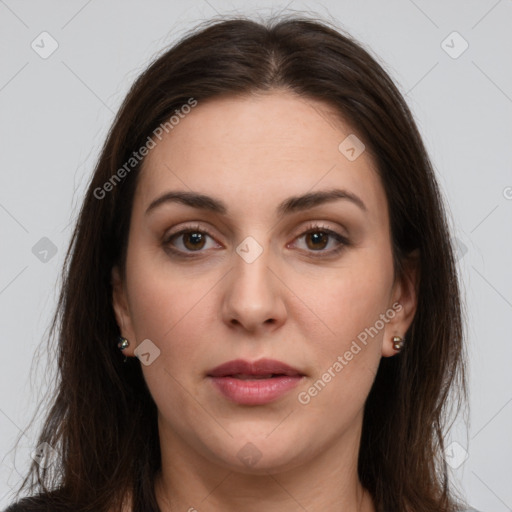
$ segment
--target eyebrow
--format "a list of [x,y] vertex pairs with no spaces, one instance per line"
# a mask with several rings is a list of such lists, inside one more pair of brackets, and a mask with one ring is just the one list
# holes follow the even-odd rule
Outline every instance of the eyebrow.
[[[341,199],[349,201],[357,206],[366,213],[368,211],[366,206],[362,200],[356,195],[346,190],[340,189],[333,189],[308,193],[298,196],[293,196],[280,203],[276,210],[279,217],[296,212],[309,209],[319,205]],[[199,193],[184,191],[168,191],[151,202],[145,213],[146,215],[160,206],[164,204],[173,203],[180,203],[190,207],[207,211],[223,215],[227,214],[228,210],[227,206],[221,200]]]

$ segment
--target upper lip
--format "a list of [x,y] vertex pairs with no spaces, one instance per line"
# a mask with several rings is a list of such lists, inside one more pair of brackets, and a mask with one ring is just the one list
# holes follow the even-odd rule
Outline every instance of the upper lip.
[[290,376],[302,376],[303,374],[298,370],[280,361],[276,360],[264,358],[253,362],[250,362],[242,359],[238,359],[226,362],[209,371],[208,376],[215,377],[221,377],[237,375],[265,375],[274,374]]

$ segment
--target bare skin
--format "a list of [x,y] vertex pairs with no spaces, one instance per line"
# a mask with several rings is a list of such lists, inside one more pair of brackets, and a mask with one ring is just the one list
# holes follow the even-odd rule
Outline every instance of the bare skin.
[[[114,268],[114,306],[121,333],[131,342],[124,355],[135,357],[134,349],[146,338],[161,352],[149,365],[142,365],[145,379],[159,411],[158,425],[162,452],[162,471],[154,484],[161,511],[244,511],[375,512],[373,502],[358,480],[357,463],[364,406],[381,358],[394,356],[392,336],[404,336],[416,310],[417,273],[413,264],[400,279],[394,275],[387,199],[368,149],[352,162],[337,147],[354,129],[333,117],[328,106],[281,90],[264,95],[218,99],[198,104],[147,156],[135,197],[131,219],[125,279]],[[229,400],[214,387],[206,373],[222,363],[238,358],[254,361],[264,357],[284,362],[305,374],[298,386],[274,401],[261,405],[240,405]],[[280,216],[275,209],[289,197],[339,188],[358,197],[365,207],[350,199],[338,198]],[[153,201],[170,190],[204,194],[224,203],[225,213],[214,213],[170,200],[145,212]],[[250,236],[263,251],[250,263],[235,250]],[[345,356],[363,331],[373,326],[380,326],[353,357]],[[320,378],[326,384],[320,390],[308,392]],[[245,246],[256,256],[257,245]],[[347,241],[341,242],[327,231],[332,231]],[[250,462],[241,455],[249,450]]]

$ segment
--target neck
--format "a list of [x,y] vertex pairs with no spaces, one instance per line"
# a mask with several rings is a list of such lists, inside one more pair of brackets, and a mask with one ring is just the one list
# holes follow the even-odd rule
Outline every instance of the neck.
[[[218,478],[208,486],[204,480],[196,480],[195,491],[187,492],[171,484],[166,484],[163,475],[159,475],[155,484],[157,501],[162,512],[175,512],[179,511],[196,512],[233,512],[242,510],[246,512],[259,512],[263,510],[271,512],[288,512],[300,510],[311,512],[338,512],[342,510],[348,512],[375,512],[373,502],[368,492],[359,484],[350,490],[338,488],[329,496],[321,492],[318,483],[309,479],[301,489],[289,483],[285,474],[247,477],[226,471],[218,474]],[[337,499],[332,495],[337,494]]]
[[242,510],[246,512],[284,512],[302,510],[310,512],[376,512],[372,500],[368,492],[362,486],[357,475],[357,459],[359,444],[359,431],[356,439],[346,439],[296,467],[280,471],[263,469],[256,475],[212,463],[191,450],[167,432],[164,436],[161,429],[162,469],[155,480],[155,490],[158,503],[162,512],[186,511],[191,512],[233,512]]

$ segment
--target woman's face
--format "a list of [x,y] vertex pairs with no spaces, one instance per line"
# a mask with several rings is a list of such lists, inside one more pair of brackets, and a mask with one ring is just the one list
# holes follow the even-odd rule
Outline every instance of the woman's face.
[[[408,279],[394,281],[388,210],[385,193],[368,150],[346,138],[354,132],[349,125],[334,120],[327,105],[283,92],[201,102],[148,153],[134,199],[130,228],[125,280],[114,270],[114,305],[121,332],[132,343],[123,353],[132,357],[137,346],[145,380],[158,409],[162,451],[170,450],[191,462],[203,461],[247,473],[291,469],[321,456],[353,456],[357,455],[363,408],[382,356],[393,356],[392,336],[405,334],[415,311],[414,287]],[[247,364],[216,371],[217,367],[233,360],[244,360]],[[276,360],[275,366],[250,365],[263,359]]]

